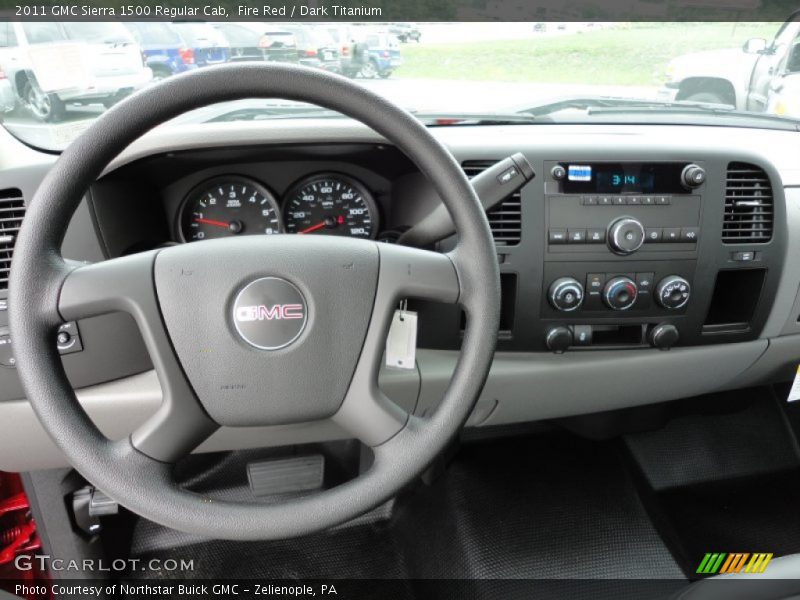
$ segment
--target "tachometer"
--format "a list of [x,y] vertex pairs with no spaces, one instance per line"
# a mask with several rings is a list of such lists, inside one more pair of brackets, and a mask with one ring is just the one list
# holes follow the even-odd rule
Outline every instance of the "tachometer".
[[292,188],[287,195],[283,209],[284,220],[287,232],[301,234],[319,234],[345,236],[360,238],[374,238],[378,231],[378,214],[375,202],[371,195],[363,185],[354,179],[343,175],[330,173],[314,175],[301,181]]
[[181,211],[180,222],[180,230],[184,241],[195,241],[237,235],[260,234],[274,234],[283,232],[278,204],[274,196],[262,185],[252,179],[235,176],[225,176],[204,182],[190,193],[185,200]]

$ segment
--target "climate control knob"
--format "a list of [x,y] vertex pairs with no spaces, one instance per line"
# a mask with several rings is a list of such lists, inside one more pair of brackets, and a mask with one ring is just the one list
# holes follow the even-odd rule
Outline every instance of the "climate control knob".
[[583,301],[584,293],[583,286],[576,279],[569,277],[565,277],[555,280],[550,286],[548,295],[551,305],[557,310],[564,312],[568,312],[573,311],[580,307]]
[[621,276],[615,277],[608,281],[604,289],[603,295],[603,299],[606,305],[613,310],[620,311],[630,309],[634,304],[638,296],[638,288],[635,282],[628,277]]
[[656,286],[655,295],[656,302],[664,308],[671,310],[679,309],[686,305],[689,300],[691,293],[691,287],[688,281],[682,277],[675,275],[670,275],[661,280]]
[[615,221],[609,226],[608,233],[608,244],[612,251],[618,254],[625,255],[631,254],[639,249],[644,242],[645,234],[644,228],[639,221],[631,217],[621,217]]

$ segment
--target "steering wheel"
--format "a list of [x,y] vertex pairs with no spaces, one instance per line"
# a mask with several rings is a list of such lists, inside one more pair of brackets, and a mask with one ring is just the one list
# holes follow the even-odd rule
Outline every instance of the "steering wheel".
[[[135,94],[101,115],[56,161],[33,198],[17,240],[10,282],[10,318],[18,369],[26,394],[47,432],[81,474],[110,497],[137,514],[171,528],[219,539],[280,539],[314,532],[345,522],[391,498],[429,465],[467,419],[489,372],[499,325],[499,274],[493,240],[480,202],[453,156],[408,112],[345,78],[304,67],[264,64],[216,66],[170,78]],[[148,130],[186,111],[213,103],[250,97],[279,98],[313,103],[358,119],[401,149],[430,181],[448,208],[458,233],[457,247],[448,254],[340,237],[276,235],[233,237],[159,249],[79,267],[63,259],[59,251],[70,219],[86,191],[114,157]],[[331,489],[280,504],[261,505],[212,500],[178,487],[172,475],[173,465],[221,426],[244,427],[307,422],[331,419],[373,450],[374,462],[363,475]],[[161,408],[126,439],[110,441],[95,426],[76,400],[53,342],[59,323],[120,311],[131,314],[140,329],[164,394]],[[383,395],[376,382],[393,309],[406,296],[460,304],[468,316],[461,351],[452,379],[436,412],[425,420],[405,413]]]

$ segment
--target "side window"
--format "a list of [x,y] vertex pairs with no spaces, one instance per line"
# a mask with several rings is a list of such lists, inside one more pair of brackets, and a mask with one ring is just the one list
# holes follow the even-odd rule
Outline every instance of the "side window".
[[22,24],[23,29],[29,44],[41,44],[45,43],[66,41],[66,36],[63,30],[58,23],[50,22],[27,22]]
[[793,40],[790,50],[787,55],[785,69],[785,73],[796,73],[800,72],[800,35]]
[[141,32],[137,24],[133,23],[127,23],[126,26],[134,38],[137,43],[141,45],[141,44],[145,43]]
[[223,24],[218,26],[217,30],[230,42],[236,45],[247,46],[248,41],[252,41],[252,39],[256,37],[253,33],[248,33],[248,30],[238,25]]
[[4,48],[11,47],[15,47],[17,44],[16,36],[13,23],[5,22],[0,24],[0,47]]
[[0,47],[8,47],[9,45],[8,41],[9,35],[9,31],[11,27],[11,24],[7,22],[3,23],[0,23]]

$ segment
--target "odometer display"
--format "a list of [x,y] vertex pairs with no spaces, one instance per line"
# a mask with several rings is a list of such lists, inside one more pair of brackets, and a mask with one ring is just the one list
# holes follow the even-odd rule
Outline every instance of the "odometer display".
[[287,195],[283,209],[284,222],[287,232],[301,234],[317,234],[347,236],[357,238],[374,238],[378,230],[378,215],[374,200],[364,186],[352,178],[337,174],[318,174],[303,180],[294,186]]
[[283,232],[277,200],[263,185],[244,177],[227,176],[205,182],[193,190],[185,200],[180,216],[180,228],[183,239],[188,242],[238,235],[265,234],[274,234]]

